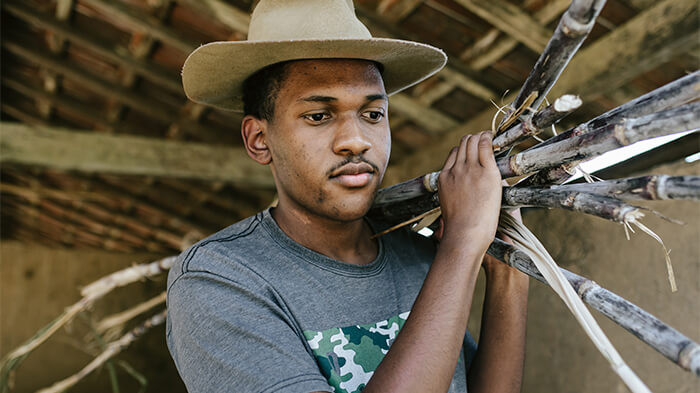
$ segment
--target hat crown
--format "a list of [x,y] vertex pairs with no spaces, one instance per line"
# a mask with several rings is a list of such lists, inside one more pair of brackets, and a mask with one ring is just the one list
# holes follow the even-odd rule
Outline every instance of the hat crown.
[[252,13],[248,35],[248,41],[277,41],[300,40],[357,39],[364,39],[371,38],[371,34],[355,15],[352,0],[261,0]]

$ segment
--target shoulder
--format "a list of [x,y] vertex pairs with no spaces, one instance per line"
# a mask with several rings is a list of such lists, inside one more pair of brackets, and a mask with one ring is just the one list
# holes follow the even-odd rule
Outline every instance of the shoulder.
[[236,273],[247,269],[245,259],[252,254],[254,250],[264,246],[267,237],[261,225],[263,213],[261,212],[229,226],[205,238],[194,244],[180,254],[170,272],[168,279],[168,288],[179,278],[189,273],[206,273],[224,278],[235,278]]

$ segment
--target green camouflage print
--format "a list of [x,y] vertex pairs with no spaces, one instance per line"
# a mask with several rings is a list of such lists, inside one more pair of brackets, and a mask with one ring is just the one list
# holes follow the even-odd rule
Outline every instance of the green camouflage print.
[[320,369],[336,393],[350,393],[361,392],[390,347],[408,317],[409,311],[373,324],[357,325],[339,328],[332,328],[321,332],[309,331],[304,331],[304,335],[313,352]]

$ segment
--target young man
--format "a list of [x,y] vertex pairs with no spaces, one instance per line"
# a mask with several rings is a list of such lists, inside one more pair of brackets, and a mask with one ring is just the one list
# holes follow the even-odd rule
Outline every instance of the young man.
[[[247,42],[211,43],[193,52],[183,67],[183,82],[188,96],[196,101],[227,109],[246,108],[240,131],[249,156],[272,169],[280,204],[223,230],[187,249],[169,274],[167,343],[187,388],[193,392],[465,392],[519,392],[523,362],[527,277],[483,255],[495,234],[500,205],[500,180],[488,132],[466,137],[448,155],[438,184],[444,223],[439,249],[432,241],[404,230],[371,240],[376,228],[364,218],[380,185],[389,157],[388,95],[436,73],[446,61],[441,51],[423,44],[372,38],[355,16],[351,0],[262,0],[253,14]],[[466,329],[477,273],[483,265],[488,283],[478,351]]]

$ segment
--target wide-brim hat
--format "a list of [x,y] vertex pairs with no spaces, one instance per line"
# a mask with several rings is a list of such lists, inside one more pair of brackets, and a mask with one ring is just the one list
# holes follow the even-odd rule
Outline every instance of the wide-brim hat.
[[225,110],[241,111],[243,107],[242,100],[242,83],[257,71],[269,65],[290,60],[336,58],[371,60],[380,63],[383,69],[382,76],[387,94],[391,95],[415,84],[438,72],[446,63],[447,58],[442,50],[422,43],[393,39],[372,37],[369,31],[356,17],[352,0],[261,0],[252,14],[247,40],[213,42],[199,47],[190,54],[183,65],[182,77],[185,94],[193,101]]

